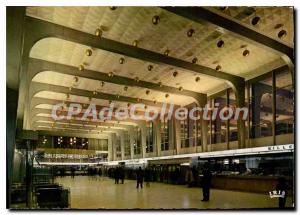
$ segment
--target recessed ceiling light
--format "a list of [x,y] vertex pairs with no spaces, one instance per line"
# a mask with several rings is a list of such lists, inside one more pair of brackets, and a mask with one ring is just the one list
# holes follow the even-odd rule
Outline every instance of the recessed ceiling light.
[[119,61],[120,64],[124,64],[125,63],[125,59],[124,58],[120,58]]
[[92,50],[91,49],[87,49],[85,53],[86,53],[87,56],[91,56],[92,54]]
[[150,71],[154,68],[153,67],[152,65],[148,65],[148,71]]
[[72,87],[69,87],[69,91],[72,91]]
[[109,77],[113,77],[114,73],[113,75],[113,72],[109,72],[108,75]]
[[165,56],[169,56],[170,50],[166,49],[168,50],[165,50],[164,54]]
[[256,16],[251,20],[251,24],[253,25],[257,25],[259,23],[260,19],[260,17]]
[[156,25],[159,23],[160,19],[161,18],[157,15],[155,15],[154,17],[153,15],[152,22],[155,26]]
[[217,65],[215,69],[218,71],[219,71],[223,68],[219,65]]
[[138,41],[136,40],[134,40],[132,44],[135,48],[136,47],[138,46]]
[[195,58],[192,59],[192,63],[195,64],[199,61],[198,60],[196,56]]
[[243,51],[243,55],[244,57],[249,56],[250,52],[250,51],[246,49],[246,50]]
[[120,96],[120,95],[116,95],[116,96],[119,100]]
[[189,29],[187,32],[187,36],[190,37],[192,37],[195,32],[195,30],[193,29]]
[[96,95],[99,93],[97,91],[93,91],[93,94]]
[[279,30],[278,36],[280,39],[284,38],[287,34],[286,30],[281,30],[280,32]]
[[82,65],[81,65],[78,67],[79,71],[83,71],[84,70],[84,66]]
[[101,37],[102,35],[102,30],[99,28],[98,27],[95,31],[95,35],[98,37]]
[[225,44],[223,40],[219,40],[217,43],[217,47],[220,48],[224,47],[224,43]]
[[139,82],[139,78],[137,77],[135,77],[135,81],[138,82]]

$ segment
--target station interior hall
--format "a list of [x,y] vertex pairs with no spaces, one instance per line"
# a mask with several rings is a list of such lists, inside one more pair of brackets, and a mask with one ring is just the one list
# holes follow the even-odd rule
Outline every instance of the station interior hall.
[[[223,209],[275,209],[283,206],[275,192],[279,184],[285,183],[284,208],[295,208],[295,156],[294,152],[295,128],[294,7],[204,7],[76,6],[8,6],[6,10],[6,162],[7,209]],[[124,113],[129,110],[131,117],[124,117]]]

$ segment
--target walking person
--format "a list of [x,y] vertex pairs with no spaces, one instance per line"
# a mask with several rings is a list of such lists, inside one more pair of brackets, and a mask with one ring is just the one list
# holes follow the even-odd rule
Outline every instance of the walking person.
[[143,183],[144,173],[141,167],[139,167],[136,173],[137,184],[136,188],[138,189],[140,185],[141,189],[142,189],[143,187]]
[[212,175],[209,169],[209,164],[207,163],[205,163],[203,173],[202,171],[203,176],[202,181],[202,185],[203,199],[200,201],[209,201],[210,195],[210,191],[211,181]]

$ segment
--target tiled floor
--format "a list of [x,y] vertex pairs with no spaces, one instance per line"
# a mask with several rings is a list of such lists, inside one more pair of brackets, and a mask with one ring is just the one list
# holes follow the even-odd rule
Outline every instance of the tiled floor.
[[[142,189],[135,189],[136,183],[132,180],[126,180],[124,184],[115,185],[113,180],[105,177],[92,178],[87,176],[77,176],[73,179],[70,177],[57,178],[55,181],[66,187],[70,188],[71,194],[71,208],[78,209],[95,209],[99,208],[118,209],[128,209],[138,208],[149,209],[153,208],[160,209],[171,209],[175,208],[180,209],[187,209],[196,208],[200,209],[211,208],[209,209],[223,208],[227,209],[234,208],[272,208],[277,207],[277,203],[278,199],[272,199],[267,195],[251,193],[221,190],[211,189],[211,201],[207,202],[201,202],[202,196],[202,192],[200,188],[191,188],[181,185],[172,185],[160,183],[151,183],[149,187],[145,187]],[[292,206],[292,200],[288,199],[287,206]]]

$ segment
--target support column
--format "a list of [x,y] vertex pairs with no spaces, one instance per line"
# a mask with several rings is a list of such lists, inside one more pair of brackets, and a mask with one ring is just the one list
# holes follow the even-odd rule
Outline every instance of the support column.
[[121,160],[124,160],[125,154],[125,133],[126,132],[122,131],[118,134],[120,134],[120,138],[121,150]]
[[129,139],[130,145],[130,158],[133,159],[134,157],[134,144],[135,140],[134,136],[137,134],[135,134],[135,130],[134,128],[130,128],[129,131],[130,141]]
[[200,119],[201,121],[201,137],[202,139],[201,143],[202,148],[202,152],[207,152],[208,150],[207,142],[208,136],[208,125],[209,121],[203,119],[203,109],[207,103],[207,96],[203,96],[198,99],[198,101],[199,107],[202,108],[202,112],[200,113],[201,117]]
[[[241,108],[245,107],[245,82],[240,83],[236,84],[234,89],[236,97],[236,105]],[[245,121],[240,118],[242,117],[239,117],[237,122],[238,134],[238,148],[245,148],[245,140],[246,134],[245,125]]]
[[175,135],[175,139],[176,153],[177,155],[180,154],[181,144],[181,128],[180,121],[176,119],[174,119]]
[[113,145],[112,138],[112,134],[111,134],[109,135],[108,136],[108,161],[113,161],[114,157],[113,156]]
[[157,123],[156,130],[156,150],[157,156],[158,158],[161,154],[161,131],[160,133],[161,129],[161,121],[159,117],[156,120],[156,125]]
[[142,158],[145,158],[146,156],[146,137],[147,133],[146,122],[142,122],[140,123],[141,135],[141,146]]
[[17,107],[18,103],[18,92],[9,88],[6,88],[6,100],[7,98],[6,105],[6,162],[6,169],[7,167],[6,176],[7,184],[6,188],[7,188],[6,192],[8,196],[7,201],[7,208],[9,208],[10,202],[10,195],[11,185],[13,177],[13,169],[14,151],[15,149],[16,131]]

